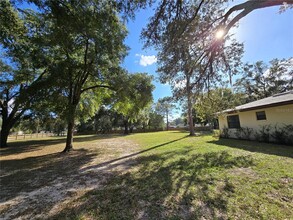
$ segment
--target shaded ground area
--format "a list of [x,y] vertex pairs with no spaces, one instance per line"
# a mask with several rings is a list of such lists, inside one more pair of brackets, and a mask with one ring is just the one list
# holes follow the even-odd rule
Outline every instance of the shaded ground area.
[[[1,164],[0,219],[13,219],[17,217],[24,219],[41,218],[39,219],[49,218],[61,211],[64,205],[73,200],[79,198],[90,190],[100,187],[106,184],[109,179],[115,175],[122,174],[129,164],[122,159],[115,165],[115,161],[103,165],[102,163],[115,158],[133,153],[137,147],[135,143],[118,136],[111,136],[95,137],[80,137],[75,141],[76,149],[68,154],[64,154],[60,153],[64,146],[63,140],[43,140],[41,145],[35,144],[40,141],[17,142],[9,149],[3,149],[4,154],[1,153]],[[20,143],[28,145],[26,150]],[[92,169],[97,163],[101,165]]]
[[228,140],[219,140],[207,135],[196,137],[188,137],[186,133],[178,132],[157,132],[159,133],[138,134],[127,136],[86,136],[77,138],[75,146],[76,150],[67,154],[56,153],[63,150],[64,144],[50,141],[46,144],[36,145],[28,151],[24,149],[15,154],[13,149],[5,150],[5,154],[1,156],[1,184],[0,219],[13,219],[18,217],[22,219],[152,219],[290,219],[293,215],[293,170],[292,147],[279,146],[246,141]]

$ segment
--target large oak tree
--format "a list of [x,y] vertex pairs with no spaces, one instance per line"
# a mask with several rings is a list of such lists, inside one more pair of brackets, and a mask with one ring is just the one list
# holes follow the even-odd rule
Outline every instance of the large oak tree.
[[129,126],[132,122],[137,121],[140,114],[143,110],[145,108],[150,105],[153,99],[152,94],[154,87],[152,83],[152,77],[144,73],[136,73],[132,74],[127,74],[125,78],[122,83],[123,87],[115,97],[114,105],[114,109],[123,116],[124,134],[129,134]]
[[[163,83],[168,83],[172,86],[173,94],[175,98],[186,101],[187,106],[190,135],[194,135],[192,109],[195,101],[194,96],[213,83],[218,82],[221,78],[221,74],[227,74],[230,76],[236,73],[240,60],[243,49],[241,45],[236,42],[231,40],[229,36],[218,40],[214,36],[217,27],[214,23],[218,18],[224,15],[225,3],[228,1],[198,1],[194,2],[184,1],[163,1],[158,7],[155,14],[151,19],[149,25],[144,30],[142,34],[146,41],[146,46],[152,45],[159,51],[158,58],[158,71],[160,75],[160,81]],[[230,45],[225,44],[226,40],[230,40]]]
[[[72,147],[74,127],[77,109],[80,102],[84,97],[91,95],[104,95],[101,91],[106,90],[118,91],[124,85],[117,82],[122,72],[119,66],[126,53],[127,49],[123,42],[127,34],[126,28],[121,18],[133,17],[135,9],[146,6],[148,1],[143,0],[132,3],[124,1],[106,1],[93,0],[71,1],[29,0],[27,2],[35,5],[38,10],[25,10],[17,3],[23,1],[4,1],[8,4],[13,3],[14,11],[18,10],[21,14],[21,19],[25,19],[30,18],[38,22],[32,22],[26,26],[26,36],[36,36],[35,49],[36,56],[41,54],[43,67],[44,74],[41,81],[46,84],[39,90],[50,97],[53,97],[53,101],[57,100],[56,107],[61,111],[63,116],[66,115],[67,125],[67,137],[65,151],[69,151]],[[31,50],[27,51],[32,55]],[[28,97],[26,100],[30,103]],[[7,19],[4,15],[3,19]],[[34,63],[33,59],[30,63]]]
[[43,87],[43,78],[47,71],[44,60],[44,52],[39,50],[38,46],[39,36],[36,35],[36,31],[30,28],[34,26],[36,30],[41,24],[42,19],[37,19],[36,14],[28,14],[24,10],[22,14],[18,12],[9,1],[1,1],[0,6],[0,38],[1,52],[2,54],[0,62],[0,114],[2,118],[2,122],[0,140],[0,147],[7,147],[7,139],[11,128],[26,115],[31,113],[28,110],[38,101],[37,96],[39,89]]

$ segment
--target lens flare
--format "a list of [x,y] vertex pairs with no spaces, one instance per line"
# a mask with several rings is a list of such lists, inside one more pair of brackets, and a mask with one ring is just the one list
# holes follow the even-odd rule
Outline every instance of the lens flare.
[[222,30],[218,30],[216,33],[215,37],[218,39],[222,39],[224,37],[225,33],[225,31],[221,29]]

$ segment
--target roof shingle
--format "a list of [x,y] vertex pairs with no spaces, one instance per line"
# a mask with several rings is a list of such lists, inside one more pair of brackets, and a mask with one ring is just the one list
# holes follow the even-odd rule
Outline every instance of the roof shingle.
[[248,103],[238,106],[233,109],[228,109],[223,112],[227,112],[226,113],[237,111],[245,111],[263,108],[270,107],[285,105],[289,104],[293,104],[293,90],[282,93],[276,94],[272,96],[262,99]]

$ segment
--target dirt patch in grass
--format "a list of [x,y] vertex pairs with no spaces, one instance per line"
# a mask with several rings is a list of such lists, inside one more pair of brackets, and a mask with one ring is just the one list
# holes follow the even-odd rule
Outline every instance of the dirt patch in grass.
[[24,219],[45,219],[55,215],[62,210],[65,206],[73,201],[78,201],[78,199],[94,188],[101,188],[114,176],[125,172],[129,169],[135,160],[131,157],[132,164],[128,164],[128,156],[137,150],[138,146],[132,142],[121,137],[116,138],[106,138],[89,142],[82,142],[76,143],[75,150],[67,154],[56,153],[61,151],[63,145],[58,145],[42,147],[32,151],[1,156],[1,166],[0,219],[13,219],[17,218]]
[[259,178],[258,174],[250,167],[237,167],[239,168],[234,168],[229,170],[229,174],[230,172],[231,174],[236,176],[240,176],[251,179],[255,180]]

